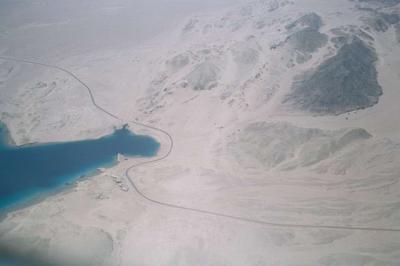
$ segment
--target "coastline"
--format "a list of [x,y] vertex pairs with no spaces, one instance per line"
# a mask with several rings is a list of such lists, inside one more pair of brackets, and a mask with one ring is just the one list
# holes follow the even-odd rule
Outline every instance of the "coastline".
[[[13,203],[9,204],[5,207],[0,209],[0,223],[7,218],[9,214],[25,209],[38,204],[52,197],[71,192],[77,187],[78,183],[95,177],[100,175],[103,173],[98,169],[102,168],[107,169],[112,169],[120,164],[118,153],[114,156],[112,160],[105,164],[96,166],[89,169],[85,169],[77,175],[66,177],[64,182],[58,186],[52,188],[41,190],[40,189],[31,193],[32,195],[27,196],[26,198],[22,196],[16,198],[20,199]],[[127,160],[141,158],[154,158],[158,157],[162,146],[159,140],[154,136],[158,134],[152,134],[149,132],[144,132],[137,134],[130,128],[127,129],[133,134],[139,136],[144,136],[149,137],[159,144],[158,148],[152,156],[139,155],[131,156],[123,155]],[[14,147],[20,147],[29,146],[32,144],[16,145],[7,127],[4,123],[0,122],[0,127],[3,133],[1,141],[7,146]],[[54,142],[52,143],[39,144],[42,145],[56,144],[61,142]],[[140,132],[141,131],[138,127],[136,131]],[[125,124],[123,128],[128,127]],[[118,129],[120,128],[115,128],[114,131]]]
[[[82,174],[77,177],[71,177],[71,180],[66,182],[58,187],[42,191],[20,202],[14,203],[0,211],[0,223],[5,219],[6,219],[9,214],[25,209],[38,204],[50,198],[55,196],[59,196],[63,194],[71,192],[77,187],[78,183],[95,177],[101,175],[99,174],[103,173],[96,168],[95,170],[90,173]],[[119,164],[119,163],[116,157],[111,164],[106,166],[102,166],[102,168],[109,169],[113,168]]]
[[0,132],[3,132],[3,134],[0,134],[0,136],[2,136],[0,140],[0,143],[3,143],[8,146],[17,146],[16,143],[12,137],[10,132],[6,124],[0,120]]

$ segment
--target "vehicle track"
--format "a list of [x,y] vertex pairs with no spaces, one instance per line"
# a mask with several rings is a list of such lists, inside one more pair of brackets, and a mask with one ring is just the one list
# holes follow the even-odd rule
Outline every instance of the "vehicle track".
[[[152,198],[144,194],[136,185],[129,173],[132,169],[136,167],[161,161],[170,156],[174,146],[174,142],[172,136],[165,130],[138,122],[134,121],[130,121],[127,123],[135,124],[142,127],[156,131],[165,135],[169,140],[170,144],[166,153],[160,157],[155,159],[134,164],[126,169],[125,174],[129,182],[132,186],[137,194],[147,201],[157,205],[187,211],[218,217],[226,218],[244,222],[273,227],[284,228],[316,229],[344,230],[361,231],[395,232],[400,232],[400,229],[394,228],[367,227],[353,226],[327,225],[298,224],[284,223],[276,223],[227,214],[206,210],[179,205],[160,201]],[[120,121],[124,121],[122,119],[98,105],[95,100],[93,93],[89,86],[81,80],[73,73],[66,69],[58,66],[39,62],[16,58],[0,56],[1,60],[11,61],[41,66],[58,70],[68,74],[86,88],[91,100],[92,104],[98,109],[111,117]]]

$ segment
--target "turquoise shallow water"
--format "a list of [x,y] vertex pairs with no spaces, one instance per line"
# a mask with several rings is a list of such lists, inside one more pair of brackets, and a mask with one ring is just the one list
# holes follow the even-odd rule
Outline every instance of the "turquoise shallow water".
[[128,156],[133,156],[150,157],[156,155],[160,145],[157,141],[152,138],[147,136],[135,135],[125,127],[121,129],[115,130],[113,134],[98,139],[69,142],[57,143],[40,144],[18,147],[7,144],[6,140],[8,136],[4,126],[0,126],[0,211],[3,211],[16,204],[20,204],[38,197],[42,195],[63,187],[66,183],[74,181],[84,175],[88,175],[95,172],[97,168],[110,166],[115,163],[118,153]]

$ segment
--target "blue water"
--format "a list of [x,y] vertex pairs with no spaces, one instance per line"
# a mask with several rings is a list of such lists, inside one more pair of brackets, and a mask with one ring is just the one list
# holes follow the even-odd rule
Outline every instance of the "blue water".
[[135,156],[148,157],[156,155],[160,145],[157,141],[147,136],[135,135],[126,127],[116,130],[110,135],[98,139],[60,143],[38,144],[18,147],[11,145],[6,141],[9,137],[4,127],[0,126],[0,211],[8,209],[16,204],[20,204],[44,194],[60,188],[84,175],[88,175],[94,173],[98,167],[105,167],[110,166],[115,163],[118,153],[128,156]]

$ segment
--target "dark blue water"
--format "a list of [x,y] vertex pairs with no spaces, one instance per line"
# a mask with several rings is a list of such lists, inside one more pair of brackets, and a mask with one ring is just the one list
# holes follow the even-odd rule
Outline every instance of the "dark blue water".
[[117,130],[113,134],[98,139],[70,142],[42,144],[17,147],[7,144],[8,135],[4,127],[0,126],[0,211],[21,203],[34,199],[39,196],[60,188],[84,175],[88,175],[94,173],[98,167],[105,167],[113,165],[116,161],[118,153],[128,156],[135,156],[148,157],[156,155],[159,148],[159,143],[153,139],[147,136],[135,135],[125,127]]

